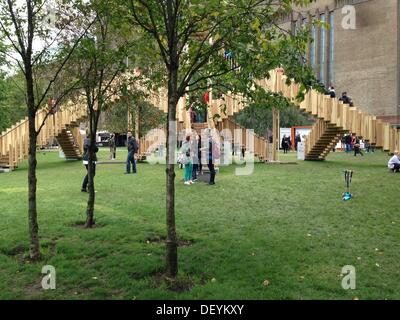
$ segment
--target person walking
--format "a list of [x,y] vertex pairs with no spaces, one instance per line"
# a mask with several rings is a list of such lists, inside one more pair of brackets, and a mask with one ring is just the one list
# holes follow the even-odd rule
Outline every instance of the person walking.
[[[84,153],[82,157],[83,163],[86,169],[87,173],[85,177],[84,178],[82,185],[81,192],[87,192],[88,180],[89,159],[89,155],[91,147],[90,136],[88,133],[86,138],[85,138],[83,147],[84,149]],[[99,149],[97,148],[99,147],[95,146],[93,152],[94,150],[93,161],[93,176],[97,175],[96,174],[97,153]]]
[[135,175],[137,172],[135,154],[137,154],[139,148],[138,144],[136,140],[132,135],[132,132],[129,131],[127,135],[128,139],[127,140],[128,156],[127,157],[126,170],[125,174],[130,174],[131,172],[131,164],[132,166],[132,171]]
[[110,137],[108,143],[109,141],[110,155],[110,160],[115,160],[116,158],[116,143],[115,134],[113,133],[111,133]]
[[184,174],[184,183],[185,185],[189,185],[193,184],[192,176],[193,170],[192,154],[193,155],[191,148],[191,139],[190,135],[187,135],[185,140],[182,144],[180,151],[179,161],[180,163],[185,165]]

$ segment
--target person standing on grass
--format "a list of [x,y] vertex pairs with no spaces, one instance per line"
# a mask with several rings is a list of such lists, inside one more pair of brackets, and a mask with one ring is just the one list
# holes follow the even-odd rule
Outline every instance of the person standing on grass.
[[290,137],[287,137],[285,134],[282,139],[281,145],[284,151],[284,154],[287,154],[290,148]]
[[136,174],[137,172],[136,165],[135,154],[137,154],[139,148],[138,144],[136,140],[132,135],[132,132],[129,131],[127,135],[128,139],[127,142],[128,154],[126,168],[126,173],[124,174],[130,174],[131,170],[131,163],[132,165],[133,173]]
[[348,133],[345,137],[345,145],[346,153],[350,153],[352,150],[351,144],[352,140],[352,136],[349,134]]
[[359,154],[362,156],[364,156],[364,155],[361,150],[361,148],[360,139],[356,137],[355,136],[354,152],[354,156],[356,157],[358,153]]
[[199,136],[196,132],[195,134],[195,138],[192,142],[192,149],[191,147],[193,158],[192,156],[193,162],[192,176],[192,180],[193,182],[197,181],[197,175],[199,170],[200,164],[200,158],[202,158],[198,155],[200,154],[199,149]]
[[[84,149],[84,153],[82,159],[87,172],[86,176],[84,178],[82,185],[81,191],[83,192],[87,192],[88,180],[88,176],[89,156],[89,151],[91,146],[90,139],[90,134],[87,134],[87,137],[85,138],[83,147]],[[93,176],[95,176],[96,172],[97,155],[98,149],[97,145],[94,150],[94,157],[93,162],[94,160],[93,170],[94,168]]]
[[284,151],[284,155],[285,154],[287,153],[286,146],[286,135],[284,135],[281,141],[281,146]]
[[207,132],[208,136],[208,167],[210,172],[210,176],[209,185],[215,185],[215,178],[216,174],[215,167],[215,161],[219,156],[217,153],[217,146],[216,141],[214,141],[211,134],[210,128]]
[[351,147],[350,151],[354,151],[354,147],[356,143],[356,139],[355,135],[351,135],[350,137],[351,137],[350,149]]
[[182,144],[182,146],[180,150],[180,163],[185,165],[184,176],[184,183],[185,185],[189,185],[193,184],[192,176],[193,170],[192,154],[191,147],[191,139],[190,135],[187,135],[185,140]]
[[299,133],[297,135],[296,133],[295,140],[295,149],[297,152],[298,148],[298,143],[301,143],[301,137]]
[[113,133],[111,133],[109,140],[110,156],[110,160],[115,160],[116,158],[116,143],[115,134]]
[[388,168],[395,173],[398,172],[400,172],[400,163],[399,152],[396,150],[394,153],[393,157],[388,161]]
[[198,138],[197,143],[198,162],[198,174],[202,174],[202,146],[201,135],[197,135]]

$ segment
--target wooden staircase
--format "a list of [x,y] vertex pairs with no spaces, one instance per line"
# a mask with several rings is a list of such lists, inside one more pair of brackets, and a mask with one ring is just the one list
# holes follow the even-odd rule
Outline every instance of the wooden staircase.
[[60,133],[57,135],[56,139],[65,156],[66,160],[78,160],[82,158],[82,153],[80,148],[70,128],[62,129]]
[[305,160],[323,161],[342,136],[346,133],[353,134],[367,141],[374,146],[390,153],[400,149],[400,130],[383,121],[378,119],[374,115],[364,112],[358,107],[352,107],[315,90],[311,90],[305,95],[305,99],[300,102],[296,99],[300,89],[300,84],[296,84],[293,79],[289,79],[279,70],[271,70],[269,78],[259,82],[260,85],[273,92],[281,93],[285,97],[301,110],[308,113],[316,118],[317,120],[305,142]]
[[345,132],[340,128],[323,120],[324,119],[318,119],[311,132],[308,138],[316,141],[313,143],[305,156],[305,160],[322,161],[336,145],[341,138]]
[[[80,133],[78,124],[86,118],[86,109],[84,105],[78,105],[66,104],[54,114],[48,116],[42,129],[37,138],[37,148],[47,148],[56,138],[67,159],[81,159],[83,150],[83,138]],[[19,163],[28,157],[28,148],[29,142],[28,127],[29,123],[27,117],[14,125],[0,135],[0,168],[5,168],[9,170],[13,170],[18,167]],[[40,109],[36,115],[36,128],[39,128],[47,114],[47,109]]]

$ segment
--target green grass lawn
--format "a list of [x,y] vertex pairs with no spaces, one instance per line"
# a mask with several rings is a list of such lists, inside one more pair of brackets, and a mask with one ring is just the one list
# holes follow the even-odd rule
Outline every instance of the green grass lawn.
[[[196,284],[189,291],[181,292],[172,291],[155,281],[154,273],[164,268],[164,244],[146,241],[165,235],[165,168],[160,165],[138,164],[138,175],[124,175],[124,164],[104,164],[97,167],[95,221],[103,227],[87,230],[74,227],[75,222],[84,221],[87,196],[79,191],[85,170],[80,162],[67,162],[59,158],[57,153],[40,154],[38,170],[38,206],[41,242],[44,260],[39,263],[26,263],[21,257],[28,249],[27,220],[27,166],[24,162],[17,171],[0,176],[0,299],[297,299],[400,299],[399,244],[400,174],[390,174],[387,169],[387,154],[378,152],[361,158],[343,154],[331,154],[325,162],[298,162],[298,165],[268,165],[257,163],[251,176],[235,176],[235,166],[223,167],[217,177],[217,186],[209,186],[203,183],[185,187],[181,181],[183,171],[177,170],[176,213],[178,234],[181,239],[192,241],[192,245],[179,248],[180,279],[192,279]],[[57,273],[57,290],[41,291],[42,266],[49,264],[55,266]],[[356,269],[357,289],[347,291],[341,288],[341,268],[346,265],[353,265]],[[355,198],[349,202],[343,202],[344,180],[342,172],[345,168],[355,170],[352,187]],[[99,156],[105,160],[108,154],[103,149]],[[125,158],[124,152],[119,150],[119,161]],[[293,154],[281,158],[294,161]],[[265,280],[270,282],[269,286],[262,285]]]

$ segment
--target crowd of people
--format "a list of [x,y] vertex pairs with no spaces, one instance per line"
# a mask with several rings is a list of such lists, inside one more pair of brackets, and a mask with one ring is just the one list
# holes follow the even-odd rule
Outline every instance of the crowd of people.
[[[360,138],[353,134],[347,134],[342,137],[341,142],[344,147],[345,152],[348,153],[354,152],[354,156],[356,157],[358,155],[364,156],[361,146],[362,141]],[[367,153],[371,152],[375,152],[373,144],[372,146],[368,141],[364,141],[364,148]]]
[[210,173],[209,185],[215,185],[215,178],[216,174],[215,165],[215,160],[219,158],[219,147],[216,141],[212,138],[211,130],[206,131],[207,142],[206,147],[202,146],[201,136],[196,133],[192,135],[187,135],[179,151],[178,161],[184,168],[184,185],[191,185],[197,181],[198,175],[202,173],[202,156],[205,152],[207,166]]
[[[179,151],[178,162],[184,169],[184,185],[190,185],[197,181],[199,174],[203,174],[203,163],[206,163],[210,173],[209,185],[215,185],[215,178],[216,174],[215,165],[215,160],[219,158],[220,154],[218,143],[212,138],[211,130],[206,131],[207,143],[205,147],[202,146],[201,136],[196,133],[192,135],[187,135]],[[137,162],[136,158],[139,150],[139,143],[129,130],[127,134],[127,139],[126,144],[128,153],[126,163],[126,170],[124,174],[137,173]],[[89,157],[91,146],[90,132],[87,132],[83,147],[83,163],[86,169],[87,173],[84,178],[81,190],[83,192],[87,192],[88,182],[88,173]],[[111,134],[108,140],[110,151],[110,160],[116,160],[116,139],[115,134]],[[95,176],[96,171],[98,146],[95,146],[93,159],[94,163],[93,167]],[[205,156],[205,161],[201,158]]]

